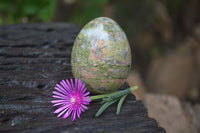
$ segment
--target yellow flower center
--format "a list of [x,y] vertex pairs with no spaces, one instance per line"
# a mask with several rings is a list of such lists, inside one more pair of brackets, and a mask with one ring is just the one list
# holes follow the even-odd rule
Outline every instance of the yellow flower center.
[[76,101],[74,97],[71,98],[71,103],[74,104],[75,104],[75,100]]

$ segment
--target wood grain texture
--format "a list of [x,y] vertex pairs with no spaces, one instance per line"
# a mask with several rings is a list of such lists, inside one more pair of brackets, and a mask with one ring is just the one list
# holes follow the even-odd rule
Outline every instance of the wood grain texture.
[[[116,104],[107,109],[100,117],[95,117],[95,114],[100,107],[100,101],[93,102],[89,105],[89,109],[85,112],[81,114],[81,118],[72,123],[70,118],[65,119],[57,118],[53,111],[55,110],[50,102],[51,100],[52,91],[56,83],[63,79],[72,78],[70,59],[73,42],[80,29],[76,25],[65,23],[49,23],[47,24],[35,24],[13,25],[0,26],[0,132],[11,132],[15,133],[18,132],[22,133],[31,132],[33,133],[38,132],[46,132],[50,133],[57,132],[69,133],[74,132],[123,132],[146,133],[165,133],[164,129],[158,126],[156,121],[148,117],[146,109],[141,101],[137,101],[133,95],[131,95],[126,99],[119,115],[115,115],[116,111]],[[122,88],[123,89],[128,88],[127,82]]]

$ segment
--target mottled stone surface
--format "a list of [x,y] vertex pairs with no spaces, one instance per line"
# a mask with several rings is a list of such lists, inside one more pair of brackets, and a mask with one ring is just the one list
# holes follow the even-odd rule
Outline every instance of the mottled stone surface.
[[113,91],[117,89],[124,84],[126,78],[130,70],[131,62],[131,52],[130,47],[128,41],[124,32],[116,22],[109,18],[104,17],[100,17],[93,20],[86,24],[80,32],[75,41],[72,52],[72,68],[73,74],[76,78],[80,79],[86,83],[89,90],[96,93],[103,93]]

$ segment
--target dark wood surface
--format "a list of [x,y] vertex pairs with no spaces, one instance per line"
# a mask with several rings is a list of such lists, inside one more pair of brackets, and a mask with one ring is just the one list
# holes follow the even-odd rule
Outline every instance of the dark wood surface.
[[[36,24],[14,25],[0,26],[0,132],[20,132],[24,133],[29,132],[57,132],[69,133],[74,132],[123,132],[146,133],[165,133],[164,129],[158,126],[156,121],[148,117],[146,109],[141,101],[137,101],[133,95],[129,96],[122,107],[121,112],[118,116],[115,115],[116,111],[116,104],[107,109],[100,117],[95,117],[95,114],[100,107],[100,102],[93,102],[89,105],[89,109],[85,112],[81,114],[81,118],[72,123],[70,118],[65,119],[57,118],[53,111],[55,110],[50,102],[52,99],[51,97],[55,84],[59,82],[60,80],[73,77],[71,71],[70,58],[73,42],[80,29],[76,25],[65,23],[50,23],[46,24]],[[129,84],[125,84],[122,88],[127,88]]]

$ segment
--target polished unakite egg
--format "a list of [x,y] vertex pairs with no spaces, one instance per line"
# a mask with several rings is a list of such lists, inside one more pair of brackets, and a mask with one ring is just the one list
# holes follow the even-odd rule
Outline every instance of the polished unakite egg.
[[114,91],[120,88],[124,83],[127,77],[130,70],[131,64],[131,50],[128,41],[124,32],[116,22],[109,18],[105,17],[100,17],[91,21],[84,26],[76,38],[72,51],[71,59],[72,69],[73,74],[74,78],[81,79],[86,85],[87,90],[96,93],[105,93]]

